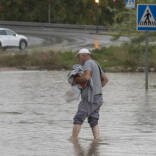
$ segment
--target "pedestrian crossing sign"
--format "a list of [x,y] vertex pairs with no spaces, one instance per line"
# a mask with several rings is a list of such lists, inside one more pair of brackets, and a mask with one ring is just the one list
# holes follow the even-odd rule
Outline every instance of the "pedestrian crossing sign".
[[126,7],[129,8],[135,8],[135,0],[126,0]]
[[140,31],[156,31],[156,4],[151,5],[145,4],[138,4],[137,7],[137,30]]

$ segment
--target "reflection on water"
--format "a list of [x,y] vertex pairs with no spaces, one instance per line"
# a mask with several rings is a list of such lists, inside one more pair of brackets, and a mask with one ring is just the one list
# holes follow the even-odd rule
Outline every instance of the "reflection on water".
[[84,148],[83,150],[82,144],[81,146],[80,141],[79,139],[75,139],[74,141],[73,139],[73,143],[75,154],[75,156],[94,156],[92,155],[97,156],[99,156],[98,148],[99,144],[98,142],[100,141],[95,141],[93,140],[90,144],[88,149],[87,150],[86,152]]
[[156,151],[155,147],[156,141],[156,88],[152,87],[156,84],[156,74],[150,74],[150,88],[147,93],[144,89],[144,74],[140,73],[135,73],[131,74],[127,73],[112,73],[108,74],[109,79],[109,83],[103,90],[103,95],[104,103],[100,111],[100,120],[101,138],[98,142],[93,141],[92,133],[87,121],[83,124],[79,138],[76,142],[68,141],[72,131],[72,121],[78,105],[78,101],[70,103],[66,103],[63,97],[65,92],[69,86],[66,80],[66,76],[68,72],[62,71],[14,71],[10,72],[0,72],[0,143],[1,156],[53,156],[64,156],[68,155],[75,156],[124,156],[156,156]]

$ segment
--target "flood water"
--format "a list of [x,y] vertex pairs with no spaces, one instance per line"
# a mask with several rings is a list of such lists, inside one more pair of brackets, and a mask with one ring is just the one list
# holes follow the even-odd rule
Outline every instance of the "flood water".
[[66,80],[67,72],[63,71],[4,71],[0,73],[0,155],[3,156],[156,156],[156,88],[152,87],[156,84],[156,74],[150,74],[149,81],[150,88],[147,93],[144,89],[144,73],[111,73],[107,74],[110,81],[108,85],[103,90],[103,95],[104,103],[101,108],[100,113],[100,119],[99,123],[101,132],[101,138],[98,142],[94,142],[90,128],[86,120],[83,125],[80,133],[78,142],[73,143],[69,140],[72,130],[72,123],[73,117],[76,112],[79,100],[71,103],[66,103],[64,99],[64,93],[69,87],[69,86]]

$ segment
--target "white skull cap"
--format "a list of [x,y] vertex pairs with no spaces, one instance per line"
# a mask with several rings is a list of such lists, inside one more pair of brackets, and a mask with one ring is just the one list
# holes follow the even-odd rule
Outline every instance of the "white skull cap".
[[76,56],[78,56],[80,54],[89,54],[90,55],[91,54],[89,50],[85,48],[82,49],[81,48]]

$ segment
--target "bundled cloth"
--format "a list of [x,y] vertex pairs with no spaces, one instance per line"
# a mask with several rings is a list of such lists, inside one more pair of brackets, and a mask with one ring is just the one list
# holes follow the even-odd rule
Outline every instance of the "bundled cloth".
[[[69,71],[67,78],[68,78],[68,82],[72,87],[73,85],[73,81],[76,75],[77,77],[79,74],[79,76],[83,75],[84,71],[83,72],[83,67],[79,64],[75,64],[74,66],[73,64],[73,69],[70,73]],[[78,84],[77,87],[80,89],[82,89],[82,86]]]
[[79,98],[79,97],[81,93],[82,99],[85,95],[85,97],[88,97],[88,101],[91,102],[93,102],[93,82],[91,78],[89,81],[80,83],[80,84],[73,85],[73,81],[75,77],[83,75],[84,73],[83,67],[79,64],[75,64],[74,66],[73,64],[73,69],[72,71],[68,73],[67,80],[68,78],[68,83],[70,84],[72,88],[66,92],[66,101],[68,101],[68,102]]

